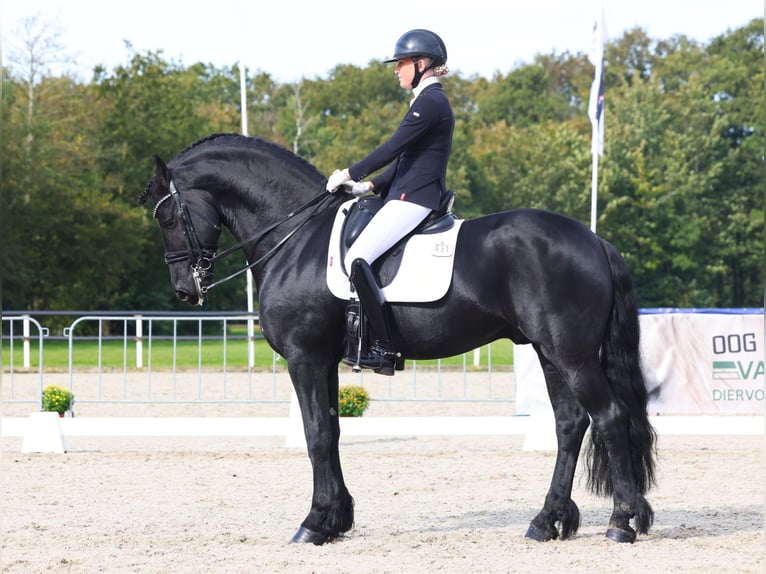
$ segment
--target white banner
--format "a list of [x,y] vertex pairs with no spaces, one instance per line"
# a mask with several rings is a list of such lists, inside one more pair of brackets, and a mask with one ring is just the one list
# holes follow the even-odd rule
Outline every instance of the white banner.
[[[764,383],[764,318],[762,310],[737,310],[731,313],[724,310],[655,311],[645,310],[640,317],[642,366],[650,395],[648,410],[649,414],[737,414],[760,415],[764,413],[765,388]],[[522,414],[550,410],[543,374],[531,345],[514,346],[514,369],[516,385],[516,414]]]

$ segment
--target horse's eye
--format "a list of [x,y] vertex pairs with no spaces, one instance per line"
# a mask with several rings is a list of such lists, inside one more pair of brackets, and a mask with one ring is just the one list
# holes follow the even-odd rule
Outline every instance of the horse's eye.
[[171,219],[164,220],[160,222],[161,227],[165,229],[170,229],[176,226],[177,222],[177,218],[169,218]]

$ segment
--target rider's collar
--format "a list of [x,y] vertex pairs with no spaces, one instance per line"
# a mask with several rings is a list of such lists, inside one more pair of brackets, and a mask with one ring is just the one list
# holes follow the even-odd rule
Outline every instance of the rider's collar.
[[412,100],[410,102],[410,106],[414,101],[426,87],[438,83],[440,83],[437,76],[430,76],[429,77],[422,79],[418,86],[412,90],[413,96]]

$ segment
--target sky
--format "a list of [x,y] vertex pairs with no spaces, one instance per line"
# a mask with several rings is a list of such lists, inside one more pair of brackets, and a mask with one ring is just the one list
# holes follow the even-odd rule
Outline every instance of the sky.
[[[369,3],[364,0],[219,0],[212,2],[193,2],[189,0],[0,0],[0,28],[3,40],[3,61],[5,65],[24,18],[35,17],[58,27],[64,54],[72,60],[65,70],[89,81],[93,67],[101,63],[109,69],[129,62],[132,54],[126,42],[138,53],[161,51],[165,59],[187,66],[201,61],[225,68],[242,61],[249,70],[268,72],[276,82],[295,82],[302,78],[326,78],[331,70],[342,63],[365,67],[370,60],[391,57],[397,37],[412,28],[427,28],[439,33],[447,46],[450,69],[467,78],[476,75],[491,78],[498,72],[506,74],[519,64],[530,63],[536,54],[589,53],[593,41],[592,28],[602,0],[385,0]],[[641,26],[653,40],[682,34],[702,43],[748,23],[751,19],[764,16],[764,0],[603,0],[606,28],[610,39],[620,38],[625,31]]]

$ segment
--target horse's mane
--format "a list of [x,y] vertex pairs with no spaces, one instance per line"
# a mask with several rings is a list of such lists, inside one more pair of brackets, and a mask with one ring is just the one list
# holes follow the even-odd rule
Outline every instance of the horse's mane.
[[[270,155],[286,163],[292,162],[305,171],[311,171],[313,176],[324,177],[313,164],[284,147],[273,142],[256,137],[245,136],[237,133],[213,133],[194,142],[175,156],[172,161],[182,159],[204,144],[223,145],[231,142],[266,151]],[[154,178],[153,175],[138,198],[140,204],[146,203]]]

